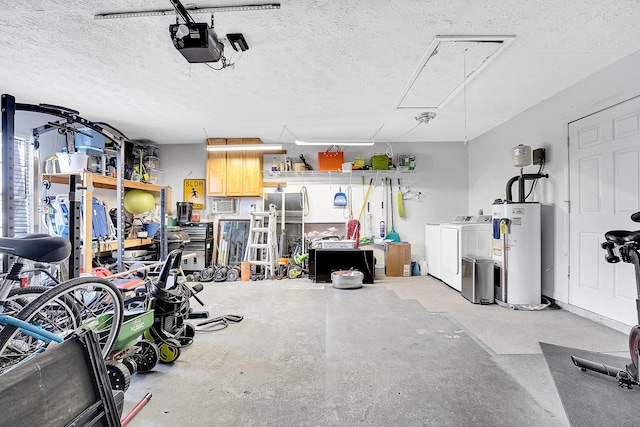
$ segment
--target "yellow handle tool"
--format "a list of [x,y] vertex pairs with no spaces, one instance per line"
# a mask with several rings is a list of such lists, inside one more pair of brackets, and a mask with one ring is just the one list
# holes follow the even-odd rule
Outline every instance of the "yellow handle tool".
[[360,212],[358,216],[358,221],[360,221],[361,217],[365,207],[369,192],[370,191],[373,180],[373,178],[371,178],[365,194],[362,206]]
[[403,196],[402,194],[400,182],[400,178],[398,178],[398,190],[397,201],[399,217],[403,218],[405,215],[403,200]]

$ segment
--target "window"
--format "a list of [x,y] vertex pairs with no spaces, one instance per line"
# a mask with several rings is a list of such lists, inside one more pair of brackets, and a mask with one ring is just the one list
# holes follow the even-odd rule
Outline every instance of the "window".
[[[33,159],[34,154],[33,145],[27,140],[20,138],[14,138],[15,162],[13,178],[14,192],[15,215],[14,224],[15,235],[30,233],[34,231],[34,198],[33,184],[34,180],[33,173],[34,168]],[[4,208],[2,205],[2,197],[0,197],[0,222],[4,224]],[[2,191],[6,191],[6,184],[2,182],[2,175],[0,175],[0,196],[2,195]],[[0,151],[0,168],[4,168],[1,149]]]

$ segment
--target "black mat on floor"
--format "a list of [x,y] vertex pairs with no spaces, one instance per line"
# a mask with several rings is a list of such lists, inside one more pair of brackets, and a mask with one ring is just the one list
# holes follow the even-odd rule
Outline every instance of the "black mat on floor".
[[635,387],[631,390],[619,387],[616,378],[590,371],[584,372],[574,365],[570,357],[572,355],[608,365],[614,367],[623,368],[630,359],[550,344],[540,342],[540,345],[569,419],[572,425],[581,427],[594,426],[635,426],[639,425],[637,410],[640,400],[640,389]]

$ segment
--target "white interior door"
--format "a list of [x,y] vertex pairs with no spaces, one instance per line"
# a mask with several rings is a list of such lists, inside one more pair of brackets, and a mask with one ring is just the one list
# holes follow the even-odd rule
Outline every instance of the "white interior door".
[[570,274],[569,303],[631,326],[637,322],[635,299],[636,291],[633,266],[627,263],[609,264],[604,259],[605,252],[601,247],[605,232],[613,229],[632,230],[640,228],[630,220],[630,215],[640,209],[640,98],[635,98],[571,123],[569,128],[570,190],[571,202],[570,225]]

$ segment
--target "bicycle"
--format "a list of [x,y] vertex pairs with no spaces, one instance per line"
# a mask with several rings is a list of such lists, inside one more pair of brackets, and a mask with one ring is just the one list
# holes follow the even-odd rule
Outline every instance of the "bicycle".
[[[592,361],[571,355],[572,362],[583,371],[589,370],[614,377],[618,380],[618,386],[630,389],[634,386],[640,386],[639,364],[640,354],[640,241],[640,231],[613,230],[605,233],[606,242],[602,243],[601,247],[607,251],[605,258],[608,263],[617,263],[621,261],[632,264],[635,269],[636,291],[637,289],[636,306],[639,324],[633,326],[629,334],[629,346],[631,361],[624,369],[613,367],[597,362]],[[640,222],[640,211],[631,215],[631,221]],[[619,256],[614,252],[617,248]]]
[[64,338],[81,326],[88,327],[97,333],[103,357],[108,355],[118,336],[123,319],[124,312],[122,295],[115,285],[105,278],[89,277],[81,277],[68,280],[51,287],[35,287],[17,288],[25,260],[41,263],[59,263],[69,257],[71,245],[66,239],[42,234],[32,234],[15,238],[0,238],[0,253],[16,257],[0,286],[0,370],[0,374],[35,354],[45,350],[52,342],[61,342]]

